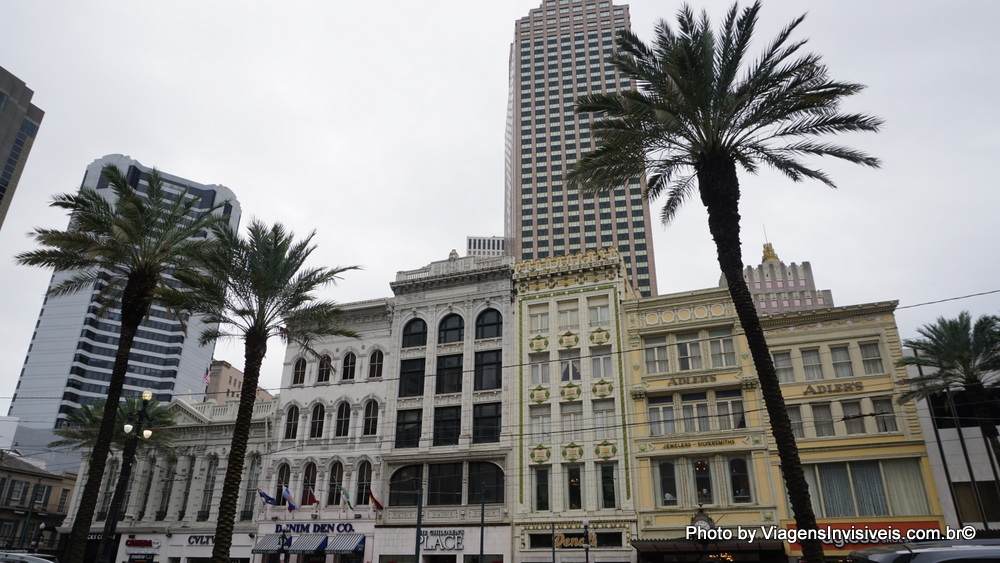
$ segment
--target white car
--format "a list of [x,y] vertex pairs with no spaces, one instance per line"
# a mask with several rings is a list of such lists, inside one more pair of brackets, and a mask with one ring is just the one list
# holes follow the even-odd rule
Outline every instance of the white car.
[[16,553],[0,552],[0,563],[58,563],[58,559],[53,556],[42,554]]

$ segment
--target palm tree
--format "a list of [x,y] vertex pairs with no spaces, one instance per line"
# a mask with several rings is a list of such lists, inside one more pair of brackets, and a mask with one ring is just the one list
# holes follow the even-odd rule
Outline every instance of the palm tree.
[[973,323],[970,314],[963,310],[956,319],[938,318],[936,322],[917,329],[922,338],[904,340],[903,346],[914,349],[917,355],[904,357],[897,361],[897,365],[926,367],[935,371],[909,379],[910,389],[899,397],[899,403],[926,398],[951,390],[963,390],[971,404],[983,436],[987,439],[996,459],[1000,461],[1000,441],[994,420],[995,416],[990,407],[990,396],[1000,385],[1000,316],[983,315]]
[[[153,170],[146,177],[147,185],[144,193],[139,191],[118,168],[108,165],[101,171],[111,190],[110,198],[95,189],[85,187],[75,194],[56,195],[50,206],[70,211],[71,219],[67,230],[35,228],[32,236],[43,248],[22,253],[14,257],[19,264],[52,268],[72,275],[49,291],[55,296],[96,289],[95,299],[102,315],[112,308],[120,308],[121,330],[107,393],[107,404],[119,405],[132,346],[139,325],[170,282],[169,274],[182,274],[192,267],[191,257],[200,252],[207,242],[204,235],[212,226],[228,219],[220,213],[225,202],[207,209],[199,209],[200,198],[189,196],[186,190],[179,195],[167,192],[157,171]],[[87,536],[93,519],[107,458],[115,431],[117,409],[105,409],[90,457],[86,480],[66,550],[68,563],[82,563]]]
[[221,563],[228,563],[244,464],[261,366],[269,339],[274,335],[308,349],[315,339],[333,336],[356,336],[353,332],[338,327],[339,309],[330,301],[318,301],[315,292],[322,287],[335,282],[341,274],[358,267],[305,268],[304,263],[316,247],[310,243],[315,233],[299,241],[279,223],[270,227],[255,219],[250,225],[245,239],[227,227],[216,228],[216,239],[221,243],[202,256],[205,274],[189,279],[205,300],[189,303],[193,310],[204,313],[208,323],[218,323],[219,329],[205,331],[200,338],[203,344],[225,337],[243,338],[245,345],[244,377],[221,497],[212,560]]
[[[67,425],[52,431],[61,438],[48,444],[49,448],[68,448],[76,450],[93,448],[97,441],[105,406],[104,401],[90,405],[83,405],[67,414],[66,419]],[[174,420],[173,415],[167,407],[151,399],[145,408],[150,420],[146,426],[154,430],[150,438],[140,442],[141,449],[151,449],[168,452],[172,444]],[[123,447],[129,435],[125,433],[124,426],[129,419],[130,413],[137,413],[142,407],[142,398],[127,397],[124,402],[119,404],[112,442],[113,447]]]
[[[583,158],[569,175],[570,182],[590,191],[613,190],[648,172],[649,180],[645,195],[650,198],[667,195],[661,216],[664,223],[671,222],[682,203],[696,192],[707,209],[710,231],[716,244],[720,267],[725,278],[756,367],[798,529],[815,528],[815,521],[794,438],[768,348],[743,274],[738,203],[740,195],[737,167],[754,174],[763,163],[797,181],[807,177],[834,186],[827,175],[802,163],[801,156],[829,156],[877,168],[878,160],[854,149],[815,140],[818,135],[857,131],[877,131],[882,121],[872,116],[840,113],[839,101],[864,89],[860,84],[831,81],[817,54],[798,54],[805,41],[788,41],[803,15],[786,26],[757,59],[748,60],[746,54],[757,23],[760,2],[741,10],[735,4],[727,13],[718,34],[713,31],[706,13],[697,18],[689,6],[679,11],[677,33],[663,20],[656,26],[654,42],[648,46],[627,30],[618,37],[618,51],[608,57],[608,62],[639,83],[639,90],[587,96],[577,101],[576,112],[596,112],[604,116],[590,127],[600,143],[598,148]],[[823,554],[819,542],[803,543],[804,555],[811,561],[819,561]]]

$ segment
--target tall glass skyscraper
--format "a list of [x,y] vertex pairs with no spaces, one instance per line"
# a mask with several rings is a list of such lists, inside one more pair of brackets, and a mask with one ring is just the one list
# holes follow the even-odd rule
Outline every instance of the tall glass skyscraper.
[[[121,325],[120,310],[112,307],[103,315],[98,315],[97,288],[68,295],[45,297],[8,414],[19,418],[14,444],[24,455],[46,461],[50,471],[77,470],[80,453],[67,450],[50,450],[46,445],[55,439],[51,431],[64,425],[67,414],[83,405],[104,401],[116,352]],[[162,307],[154,305],[139,328],[131,353],[123,396],[139,396],[145,388],[151,390],[157,401],[166,402],[177,396],[190,397],[192,401],[202,401],[205,389],[205,374],[211,363],[215,345],[200,346],[197,339],[206,326],[196,317],[188,318],[186,334],[179,320]],[[221,185],[203,185],[161,172],[164,188],[177,195],[187,188],[189,195],[200,199],[199,208],[208,209],[227,200],[223,210],[233,228],[238,225],[241,209],[232,191]],[[138,190],[143,191],[150,169],[125,155],[108,155],[89,164],[82,184],[112,199],[113,193],[100,171],[107,165],[117,166]],[[55,272],[49,287],[59,284],[71,274]]]
[[34,92],[26,87],[25,83],[12,74],[0,67],[0,227],[3,222],[9,208],[21,174],[44,114],[42,110],[30,103]]
[[628,6],[593,0],[544,0],[542,6],[517,22],[510,57],[508,113],[505,162],[505,235],[508,252],[521,260],[569,254],[608,247],[617,249],[625,260],[630,283],[646,296],[656,293],[655,269],[648,204],[642,196],[646,178],[636,176],[627,186],[590,196],[564,184],[564,178],[582,155],[597,147],[590,134],[591,115],[577,115],[572,111],[579,96],[633,88],[633,84],[604,62],[615,47],[616,32],[630,27]]

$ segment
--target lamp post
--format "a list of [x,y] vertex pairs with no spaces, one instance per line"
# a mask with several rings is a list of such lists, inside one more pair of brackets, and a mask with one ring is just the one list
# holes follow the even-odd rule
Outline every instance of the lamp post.
[[147,411],[148,404],[152,397],[152,392],[147,390],[142,393],[142,405],[139,411],[128,413],[128,420],[123,428],[127,436],[123,456],[122,468],[117,482],[106,518],[105,526],[98,549],[99,556],[98,563],[110,563],[114,558],[118,546],[117,542],[113,541],[126,490],[130,481],[132,465],[134,461],[138,442],[138,435],[142,434],[143,438],[151,438],[152,430],[148,428],[143,429],[143,423],[152,423]]
[[589,535],[589,520],[585,519],[583,520],[584,538],[585,563],[589,563],[589,550],[590,546]]
[[46,528],[45,522],[41,522],[38,527],[38,531],[32,544],[32,552],[36,554],[41,545],[42,536]]

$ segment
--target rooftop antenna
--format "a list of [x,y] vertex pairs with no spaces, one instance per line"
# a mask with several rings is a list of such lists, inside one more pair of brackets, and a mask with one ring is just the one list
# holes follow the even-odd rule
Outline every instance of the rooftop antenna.
[[765,243],[769,243],[769,242],[766,231],[766,225],[762,223],[762,226],[764,234],[765,239]]

